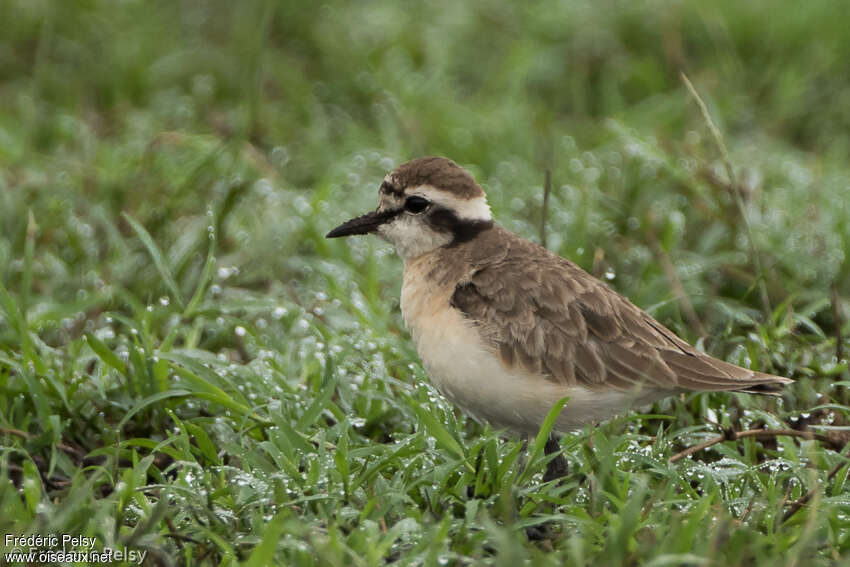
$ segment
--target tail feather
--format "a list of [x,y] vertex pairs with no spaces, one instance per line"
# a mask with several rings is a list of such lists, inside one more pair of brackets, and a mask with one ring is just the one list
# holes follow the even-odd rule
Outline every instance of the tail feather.
[[781,392],[783,386],[795,382],[791,379],[759,372],[740,367],[733,364],[716,359],[697,351],[686,353],[671,351],[667,351],[662,356],[664,360],[677,375],[679,386],[684,389],[708,391],[735,391],[758,394],[777,395]]

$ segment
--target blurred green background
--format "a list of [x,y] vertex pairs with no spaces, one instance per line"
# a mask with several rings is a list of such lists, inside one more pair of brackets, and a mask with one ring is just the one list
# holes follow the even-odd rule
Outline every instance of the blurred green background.
[[[511,494],[512,472],[494,467],[490,493],[463,475],[479,449],[511,454],[519,445],[456,415],[429,391],[397,311],[400,262],[387,245],[370,239],[328,243],[322,235],[341,221],[375,206],[378,184],[388,169],[420,155],[444,155],[469,168],[485,188],[498,221],[525,237],[539,239],[544,174],[550,169],[553,183],[546,228],[548,246],[596,275],[715,357],[801,379],[770,414],[760,413],[763,399],[700,395],[655,409],[673,414],[675,431],[705,432],[707,406],[720,406],[723,426],[823,426],[840,435],[848,409],[845,388],[850,284],[845,256],[850,238],[850,41],[843,4],[825,1],[379,2],[54,1],[0,0],[0,433],[0,500],[6,532],[63,530],[141,546],[163,561],[237,563],[254,554],[286,563],[344,563],[378,546],[364,565],[396,558],[410,563],[533,560],[632,563],[669,555],[678,563],[805,560],[831,561],[848,547],[846,502],[837,501],[809,531],[776,528],[773,511],[817,482],[806,466],[827,477],[843,441],[819,448],[780,444],[797,455],[781,479],[758,468],[766,458],[754,441],[744,455],[749,472],[734,499],[720,480],[684,500],[706,494],[717,508],[647,516],[639,506],[585,519],[579,485],[545,499],[532,482]],[[574,524],[543,547],[523,536],[528,519],[545,517],[552,502],[576,508]],[[188,503],[158,497],[169,485],[197,491],[181,462],[205,471],[208,520]],[[735,175],[731,181],[717,145],[680,74],[693,82],[724,138]],[[662,437],[656,422],[608,426],[613,446]],[[286,488],[261,488],[249,499],[239,477],[287,469]],[[742,501],[763,501],[739,538],[717,551]],[[709,525],[659,543],[640,534],[647,524]],[[420,406],[438,414],[458,446],[421,424]],[[416,479],[442,458],[448,463],[434,482],[437,505]],[[644,504],[674,468],[641,481]],[[659,464],[692,438],[653,445]],[[436,461],[391,452],[402,437]],[[577,450],[573,469],[599,475],[596,461]],[[459,496],[466,481],[476,485],[483,513]],[[344,494],[332,505],[308,504],[338,485]],[[262,452],[279,441],[293,469]],[[352,462],[345,465],[330,454],[343,440]],[[358,495],[347,479],[359,475],[367,494]],[[280,533],[291,533],[292,545],[273,546]],[[162,443],[181,448],[160,462]]]
[[[684,70],[702,94],[726,138],[746,198],[756,246],[763,253],[776,299],[848,280],[842,262],[847,240],[850,107],[850,40],[834,3],[583,3],[346,3],[306,6],[299,3],[120,2],[7,2],[0,32],[0,156],[3,168],[3,274],[8,286],[21,283],[13,252],[22,250],[29,208],[39,226],[37,245],[56,261],[38,266],[37,282],[46,296],[58,298],[88,288],[117,255],[123,259],[108,275],[134,290],[151,290],[153,270],[138,270],[131,258],[111,245],[100,219],[114,219],[121,210],[136,216],[167,249],[219,199],[237,187],[226,250],[239,256],[242,281],[255,284],[297,276],[300,261],[329,250],[316,236],[353,211],[372,206],[377,179],[396,164],[424,154],[445,155],[471,168],[488,190],[498,217],[527,236],[535,235],[545,169],[553,169],[552,246],[588,268],[597,246],[624,276],[623,288],[643,304],[659,302],[669,290],[647,290],[646,216],[654,211],[659,232],[673,231],[677,262],[689,264],[683,278],[689,293],[705,294],[715,269],[749,266],[733,255],[711,266],[711,255],[742,250],[739,219],[716,148],[679,75]],[[179,271],[190,270],[196,243],[182,241]]]

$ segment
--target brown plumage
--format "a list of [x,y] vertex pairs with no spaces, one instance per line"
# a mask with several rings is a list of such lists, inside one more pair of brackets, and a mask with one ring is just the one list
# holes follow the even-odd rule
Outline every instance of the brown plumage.
[[408,162],[399,167],[388,176],[392,179],[388,186],[401,190],[405,188],[426,185],[450,189],[452,193],[462,198],[468,199],[483,196],[484,192],[467,171],[450,160],[439,157],[426,157]]
[[556,424],[559,430],[568,430],[608,417],[632,405],[642,404],[678,392],[691,390],[772,393],[793,380],[745,369],[709,356],[692,347],[645,312],[571,262],[494,224],[484,192],[467,171],[445,158],[422,158],[406,163],[386,176],[380,190],[378,209],[347,222],[328,233],[328,238],[373,232],[394,244],[405,262],[401,307],[427,372],[436,386],[449,398],[472,415],[524,433],[534,433],[553,404],[566,395],[571,398]]
[[528,372],[541,373],[551,380],[569,385],[580,384],[593,388],[613,388],[631,390],[640,385],[671,392],[686,390],[732,390],[752,392],[774,391],[792,380],[742,368],[706,355],[688,344],[645,312],[573,263],[498,226],[494,226],[472,241],[439,251],[441,265],[447,273],[463,270],[468,273],[452,295],[451,304],[476,325],[485,340],[507,366],[519,365]]

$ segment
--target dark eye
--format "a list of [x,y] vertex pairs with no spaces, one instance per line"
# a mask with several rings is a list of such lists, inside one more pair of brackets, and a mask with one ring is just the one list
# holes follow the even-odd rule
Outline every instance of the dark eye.
[[427,199],[417,196],[411,196],[406,199],[404,207],[406,211],[415,214],[421,213],[427,209],[430,203]]

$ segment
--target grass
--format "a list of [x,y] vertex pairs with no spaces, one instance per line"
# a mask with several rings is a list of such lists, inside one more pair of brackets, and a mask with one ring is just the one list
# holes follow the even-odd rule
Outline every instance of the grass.
[[[331,3],[309,11],[296,3],[38,2],[10,0],[0,25],[0,390],[0,533],[95,536],[98,546],[146,551],[147,564],[228,565],[518,564],[549,565],[831,565],[850,555],[850,499],[844,455],[850,412],[848,385],[850,194],[849,37],[830,2],[605,3]],[[704,350],[732,362],[798,379],[779,400],[732,394],[693,394],[674,398],[563,438],[571,473],[562,484],[542,484],[543,454],[459,414],[431,388],[401,321],[397,302],[401,264],[386,244],[369,239],[329,242],[322,235],[340,221],[373,207],[380,178],[396,164],[422,154],[444,154],[469,167],[485,187],[499,222],[524,236],[538,239],[545,172],[551,170],[546,244],[598,276]],[[670,465],[669,457],[726,429],[766,428],[809,429],[830,439],[730,440]],[[685,70],[723,136],[737,188],[697,105],[678,76]],[[812,500],[783,522],[787,505],[812,491]],[[542,539],[528,538],[534,526],[547,526]]]

